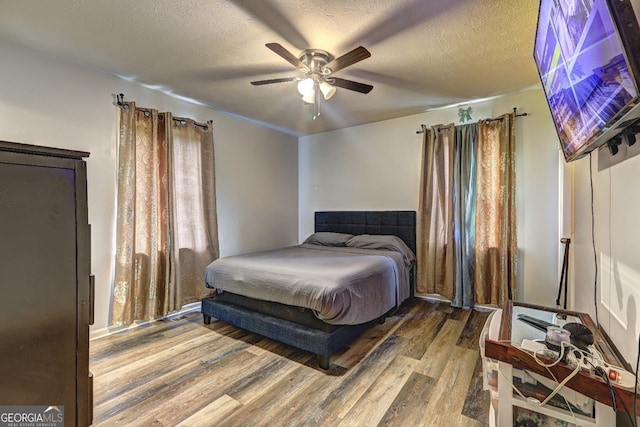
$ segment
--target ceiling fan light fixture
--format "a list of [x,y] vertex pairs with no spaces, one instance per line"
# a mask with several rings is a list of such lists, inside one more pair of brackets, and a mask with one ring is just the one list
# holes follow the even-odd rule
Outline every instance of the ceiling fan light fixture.
[[313,97],[314,89],[314,82],[312,78],[308,77],[298,82],[297,88],[299,93],[303,96],[303,101],[305,97]]
[[336,88],[332,86],[328,83],[324,81],[320,83],[319,84],[319,88],[323,95],[325,100],[329,100],[336,92]]
[[303,103],[304,102],[308,104],[314,104],[315,102],[315,92],[312,90],[311,92],[302,96]]

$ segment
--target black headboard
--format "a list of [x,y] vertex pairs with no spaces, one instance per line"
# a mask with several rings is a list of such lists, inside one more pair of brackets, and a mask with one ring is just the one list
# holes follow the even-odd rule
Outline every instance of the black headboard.
[[315,213],[315,232],[334,232],[354,234],[395,235],[401,238],[414,253],[416,252],[416,211],[320,211]]

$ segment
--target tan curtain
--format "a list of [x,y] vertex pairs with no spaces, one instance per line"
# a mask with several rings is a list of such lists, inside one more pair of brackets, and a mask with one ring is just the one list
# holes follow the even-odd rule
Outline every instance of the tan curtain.
[[154,110],[138,109],[132,101],[120,108],[120,122],[118,166],[116,245],[112,317],[112,324],[129,324],[136,319],[153,319],[161,315],[164,309],[164,294],[168,280],[168,226],[167,222],[168,192],[166,185],[167,164],[166,141],[166,120]]
[[215,162],[212,125],[201,126],[188,119],[172,120],[171,127],[173,144],[171,168],[172,173],[171,210],[171,229],[173,252],[173,263],[176,267],[172,270],[169,303],[169,311],[179,310],[183,305],[200,300],[212,292],[204,286],[204,271],[207,265],[219,256],[218,245],[214,166]]
[[453,169],[451,161],[453,157],[455,129],[454,124],[446,125],[438,125],[424,130],[419,205],[417,215],[417,270],[416,291],[420,293],[437,293],[449,298],[453,298],[453,200],[452,196],[453,176]]
[[[116,246],[112,314],[112,325],[127,325],[136,320],[152,320],[179,309],[186,303],[195,301],[208,292],[204,289],[202,259],[208,256],[210,262],[218,256],[217,227],[215,212],[215,185],[213,169],[213,139],[211,125],[198,127],[190,120],[177,121],[180,129],[176,131],[176,122],[169,113],[159,113],[155,110],[136,108],[135,103],[129,101],[119,108],[119,140],[118,145]],[[182,238],[193,223],[192,236],[205,229],[207,245],[193,244],[201,238]],[[191,250],[198,255],[185,257],[180,254]],[[189,182],[187,170],[198,177]],[[198,208],[191,200],[203,197]],[[178,234],[183,247],[176,247]],[[199,152],[195,157],[192,153],[197,145]],[[184,196],[185,188],[194,196]],[[195,285],[195,276],[199,276],[199,287]],[[202,131],[192,132],[186,128],[196,128]],[[184,265],[180,264],[182,257],[187,259]],[[186,198],[190,204],[182,204]],[[181,121],[185,122],[183,130]]]
[[516,234],[515,184],[515,150],[514,113],[502,115],[499,120],[483,121],[479,122],[479,133],[477,161],[477,187],[475,253],[476,262],[474,286],[476,303],[501,305],[508,299],[515,298],[517,245]]

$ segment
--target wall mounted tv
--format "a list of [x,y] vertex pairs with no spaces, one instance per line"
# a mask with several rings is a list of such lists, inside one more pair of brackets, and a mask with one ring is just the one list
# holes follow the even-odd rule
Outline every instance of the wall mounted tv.
[[629,0],[541,0],[534,49],[534,58],[565,157],[567,162],[577,159],[602,145],[615,139],[619,141],[625,133],[637,132],[640,121],[640,32],[637,19]]

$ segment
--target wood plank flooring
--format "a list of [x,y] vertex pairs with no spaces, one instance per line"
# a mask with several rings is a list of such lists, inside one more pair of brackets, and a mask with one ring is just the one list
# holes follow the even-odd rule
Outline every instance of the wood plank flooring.
[[195,313],[176,319],[160,321],[124,332],[92,340],[90,368],[94,375],[94,426],[418,426],[488,426],[489,394],[482,390],[482,367],[478,345],[478,337],[490,312],[454,309],[447,304],[416,299],[408,302],[383,324],[370,328],[332,359],[331,370],[321,370],[314,355],[242,330],[212,318],[212,325],[203,325],[201,314]]

